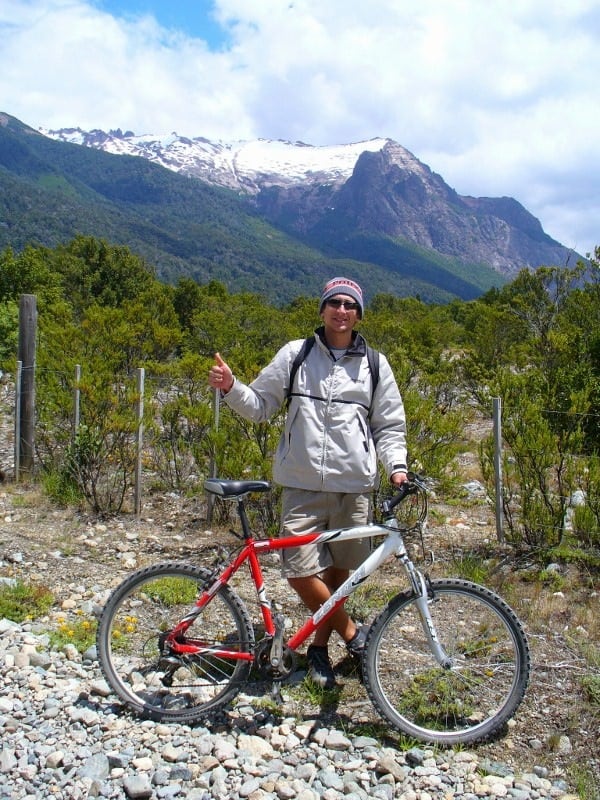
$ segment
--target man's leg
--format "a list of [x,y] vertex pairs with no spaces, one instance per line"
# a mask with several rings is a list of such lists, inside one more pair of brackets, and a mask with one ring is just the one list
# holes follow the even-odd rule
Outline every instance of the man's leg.
[[[349,570],[343,570],[333,567],[328,567],[321,576],[312,576],[300,578],[288,578],[289,583],[312,613],[316,611],[346,579],[349,574]],[[356,626],[342,606],[315,632],[313,644],[317,646],[326,646],[332,630],[336,630],[344,641],[349,641],[356,632]]]
[[[313,682],[327,689],[333,688],[336,684],[335,672],[329,655],[327,646],[332,630],[336,630],[342,639],[347,642],[351,640],[357,632],[357,628],[342,606],[315,631],[312,644],[307,648],[308,673]],[[330,597],[333,591],[340,586],[348,575],[349,571],[329,567],[319,576],[312,576],[300,578],[288,578],[289,584],[294,589],[311,612],[318,610]]]
[[[368,500],[345,495],[303,491],[284,488],[282,496],[282,530],[289,535],[299,534],[352,524],[361,524],[367,520]],[[309,546],[282,551],[283,571],[291,587],[312,613],[318,610],[349,576],[351,566],[361,562],[365,556],[359,557],[353,552],[349,554],[349,563],[334,564],[329,547]],[[353,653],[360,631],[344,609],[340,607],[330,618],[315,631],[313,643],[307,648],[308,672],[312,680],[325,688],[333,688],[336,682],[334,670],[329,656],[327,647],[331,632],[335,630],[346,643],[349,652]],[[344,543],[343,552],[355,550],[351,543]],[[331,525],[332,517],[336,519],[336,525]]]

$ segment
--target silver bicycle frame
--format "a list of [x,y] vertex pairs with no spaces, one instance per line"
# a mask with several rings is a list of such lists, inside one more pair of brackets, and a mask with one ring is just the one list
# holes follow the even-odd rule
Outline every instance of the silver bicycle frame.
[[415,603],[419,612],[424,632],[436,661],[443,667],[449,669],[453,663],[444,650],[437,634],[429,608],[429,597],[425,577],[415,566],[409,556],[397,521],[393,518],[386,526],[372,524],[345,529],[337,529],[322,533],[315,541],[315,545],[333,541],[337,542],[360,538],[371,538],[381,535],[385,536],[384,540],[351,574],[347,579],[312,616],[313,621],[317,626],[342,599],[350,596],[360,584],[376,571],[387,558],[393,555],[400,561],[410,582],[415,598]]

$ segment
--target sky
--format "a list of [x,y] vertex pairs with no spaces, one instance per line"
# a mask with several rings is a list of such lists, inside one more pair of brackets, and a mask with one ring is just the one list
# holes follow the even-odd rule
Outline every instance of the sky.
[[600,0],[161,0],[2,0],[0,7],[0,109],[34,128],[120,129],[138,134],[177,134],[226,141],[279,139],[316,145],[347,144],[384,136],[402,144],[462,195],[515,198],[539,219],[546,233],[582,256],[600,246]]

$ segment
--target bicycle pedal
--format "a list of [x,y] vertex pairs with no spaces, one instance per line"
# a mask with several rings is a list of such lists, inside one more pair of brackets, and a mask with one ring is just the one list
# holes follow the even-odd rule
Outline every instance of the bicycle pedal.
[[181,659],[175,656],[165,656],[160,659],[159,664],[160,668],[165,669],[172,669],[177,668],[182,665]]

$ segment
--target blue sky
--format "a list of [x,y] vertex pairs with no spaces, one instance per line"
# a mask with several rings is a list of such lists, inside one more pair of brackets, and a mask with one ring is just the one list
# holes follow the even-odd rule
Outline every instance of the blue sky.
[[215,10],[213,2],[206,0],[96,0],[95,5],[99,8],[119,18],[134,20],[149,14],[153,15],[157,22],[166,29],[182,31],[187,35],[200,38],[206,42],[211,50],[219,50],[228,45],[229,39],[227,32],[216,22],[214,14]]
[[228,141],[269,138],[327,146],[387,136],[403,145],[462,195],[514,197],[539,219],[546,233],[583,255],[600,245],[600,45],[600,0],[271,0],[1,0],[0,11],[0,109],[36,128],[72,127],[131,130],[138,134],[177,134]]

